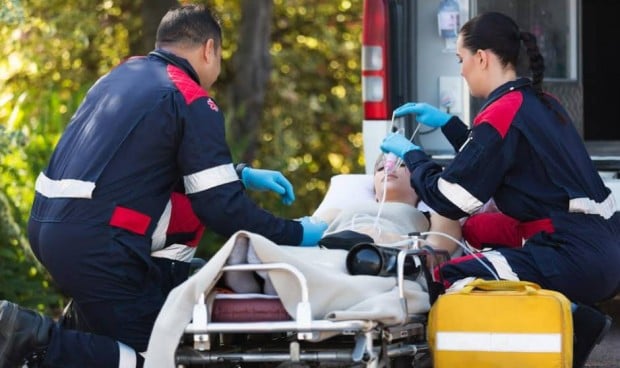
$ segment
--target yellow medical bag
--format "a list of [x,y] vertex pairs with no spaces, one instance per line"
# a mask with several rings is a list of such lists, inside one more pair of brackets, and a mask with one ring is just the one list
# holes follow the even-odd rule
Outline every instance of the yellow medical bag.
[[430,311],[429,316],[427,336],[433,359],[434,368],[456,367],[483,368],[571,368],[573,351],[573,328],[570,301],[561,293],[540,288],[538,284],[522,281],[491,281],[476,279],[460,290],[448,292],[439,296]]

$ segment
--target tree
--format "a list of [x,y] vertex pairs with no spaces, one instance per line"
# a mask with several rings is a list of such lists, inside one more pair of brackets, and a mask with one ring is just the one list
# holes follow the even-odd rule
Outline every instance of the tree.
[[230,101],[233,113],[229,117],[230,135],[244,146],[240,157],[242,161],[251,162],[255,157],[259,142],[260,120],[264,106],[267,84],[269,80],[271,71],[271,55],[269,54],[273,8],[273,0],[241,0],[242,15],[238,47],[232,59],[234,74],[232,84]]
[[[162,17],[171,8],[180,4],[175,0],[154,0],[144,1],[124,0],[123,13],[133,15],[133,21],[128,20],[128,26],[133,26],[136,37],[130,38],[129,50],[131,55],[144,55],[153,49],[157,28]],[[134,16],[139,14],[139,18]]]

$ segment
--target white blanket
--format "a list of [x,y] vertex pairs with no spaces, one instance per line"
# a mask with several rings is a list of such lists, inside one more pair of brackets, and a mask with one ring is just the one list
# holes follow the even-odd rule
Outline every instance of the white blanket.
[[[344,320],[357,319],[367,319],[390,324],[398,324],[405,321],[406,316],[401,307],[396,279],[388,277],[349,275],[345,268],[346,251],[306,247],[280,246],[257,234],[241,231],[233,235],[202,269],[185,282],[171,291],[155,323],[146,353],[145,368],[175,368],[174,353],[185,328],[191,321],[193,307],[203,292],[208,293],[215,285],[222,274],[221,270],[227,263],[235,247],[252,247],[255,255],[262,263],[279,262],[287,263],[298,268],[308,281],[309,299],[314,319]],[[295,315],[296,306],[300,299],[299,287],[296,280],[287,271],[269,271],[269,278],[284,306],[291,316]],[[405,281],[405,293],[409,314],[426,313],[430,308],[428,295],[417,282]]]
[[329,222],[329,226],[325,233],[326,235],[344,230],[352,230],[369,235],[374,239],[374,243],[388,245],[403,240],[405,235],[412,232],[421,232],[428,231],[430,225],[428,220],[421,210],[411,205],[400,202],[392,202],[378,203],[374,201],[363,201],[350,205],[348,208],[340,210],[335,218]]

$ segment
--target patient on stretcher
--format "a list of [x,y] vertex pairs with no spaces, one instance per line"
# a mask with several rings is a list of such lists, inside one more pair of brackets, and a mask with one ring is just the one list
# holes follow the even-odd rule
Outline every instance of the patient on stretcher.
[[[388,173],[384,168],[385,164],[384,154],[381,154],[375,164],[374,176],[364,175],[348,175],[348,183],[336,183],[333,178],[328,193],[314,215],[328,222],[329,226],[325,234],[326,236],[346,230],[350,230],[370,236],[376,244],[390,244],[403,240],[409,233],[431,231],[445,233],[457,239],[461,239],[461,226],[459,221],[449,219],[440,215],[420,202],[418,195],[410,184],[410,173],[406,165],[401,165]],[[430,235],[424,239],[435,248],[445,250],[451,254],[458,250],[458,244],[446,237],[435,235]],[[349,197],[348,202],[338,198],[338,204],[332,204],[328,197],[335,195]],[[342,181],[346,178],[337,178]],[[365,188],[354,188],[360,186]]]
[[[245,231],[238,231],[192,277],[171,291],[156,321],[148,349],[151,361],[173,359],[176,346],[195,310],[205,309],[209,323],[254,322],[261,321],[306,320],[299,311],[307,313],[313,321],[347,322],[356,320],[369,321],[386,326],[403,326],[412,316],[427,313],[431,305],[430,295],[423,280],[405,278],[400,284],[396,277],[350,274],[346,268],[347,250],[278,245],[259,235]],[[460,239],[460,227],[458,221],[443,221],[431,211],[430,222],[415,205],[420,202],[408,182],[409,173],[406,168],[399,168],[385,180],[381,173],[382,167],[378,164],[374,183],[372,175],[358,174],[338,175],[332,179],[328,193],[312,216],[322,217],[331,214],[332,231],[336,230],[338,221],[345,228],[360,217],[355,205],[370,202],[366,215],[386,220],[379,232],[371,232],[377,239],[373,238],[377,243],[386,244],[393,239],[400,240],[410,232],[432,229],[448,233]],[[222,271],[225,267],[253,266],[286,265],[303,274],[305,288],[300,287],[300,282],[291,272],[253,268]],[[328,329],[315,329],[309,341],[322,341],[340,332]],[[232,306],[232,299],[239,299],[240,309]],[[260,304],[258,317],[254,314],[257,298]],[[303,289],[307,291],[307,300],[301,305]],[[344,219],[347,212],[352,214],[350,220]],[[196,305],[197,300],[204,302],[204,306]],[[385,207],[378,213],[381,201]],[[382,182],[386,183],[384,197]],[[223,294],[221,287],[230,290]],[[225,314],[214,313],[223,310]],[[400,222],[405,216],[407,221]]]

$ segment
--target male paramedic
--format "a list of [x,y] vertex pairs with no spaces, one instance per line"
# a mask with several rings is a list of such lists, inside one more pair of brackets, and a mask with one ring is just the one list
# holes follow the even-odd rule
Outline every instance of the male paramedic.
[[293,188],[280,172],[253,169],[244,165],[234,166],[225,138],[224,118],[216,103],[207,92],[219,75],[222,48],[221,28],[217,20],[205,6],[187,5],[169,11],[162,19],[157,31],[155,50],[144,57],[130,58],[97,81],[89,91],[60,140],[45,171],[38,176],[28,231],[32,249],[59,287],[77,303],[89,332],[64,329],[51,319],[7,301],[0,301],[0,368],[17,367],[27,360],[30,367],[141,367],[153,324],[166,296],[161,286],[162,271],[151,256],[155,230],[169,213],[166,209],[174,189],[181,185],[196,215],[204,226],[224,236],[243,230],[257,233],[278,244],[307,246],[316,244],[327,225],[305,217],[298,221],[279,218],[260,208],[244,192],[244,188],[276,191],[287,204],[294,200]]

